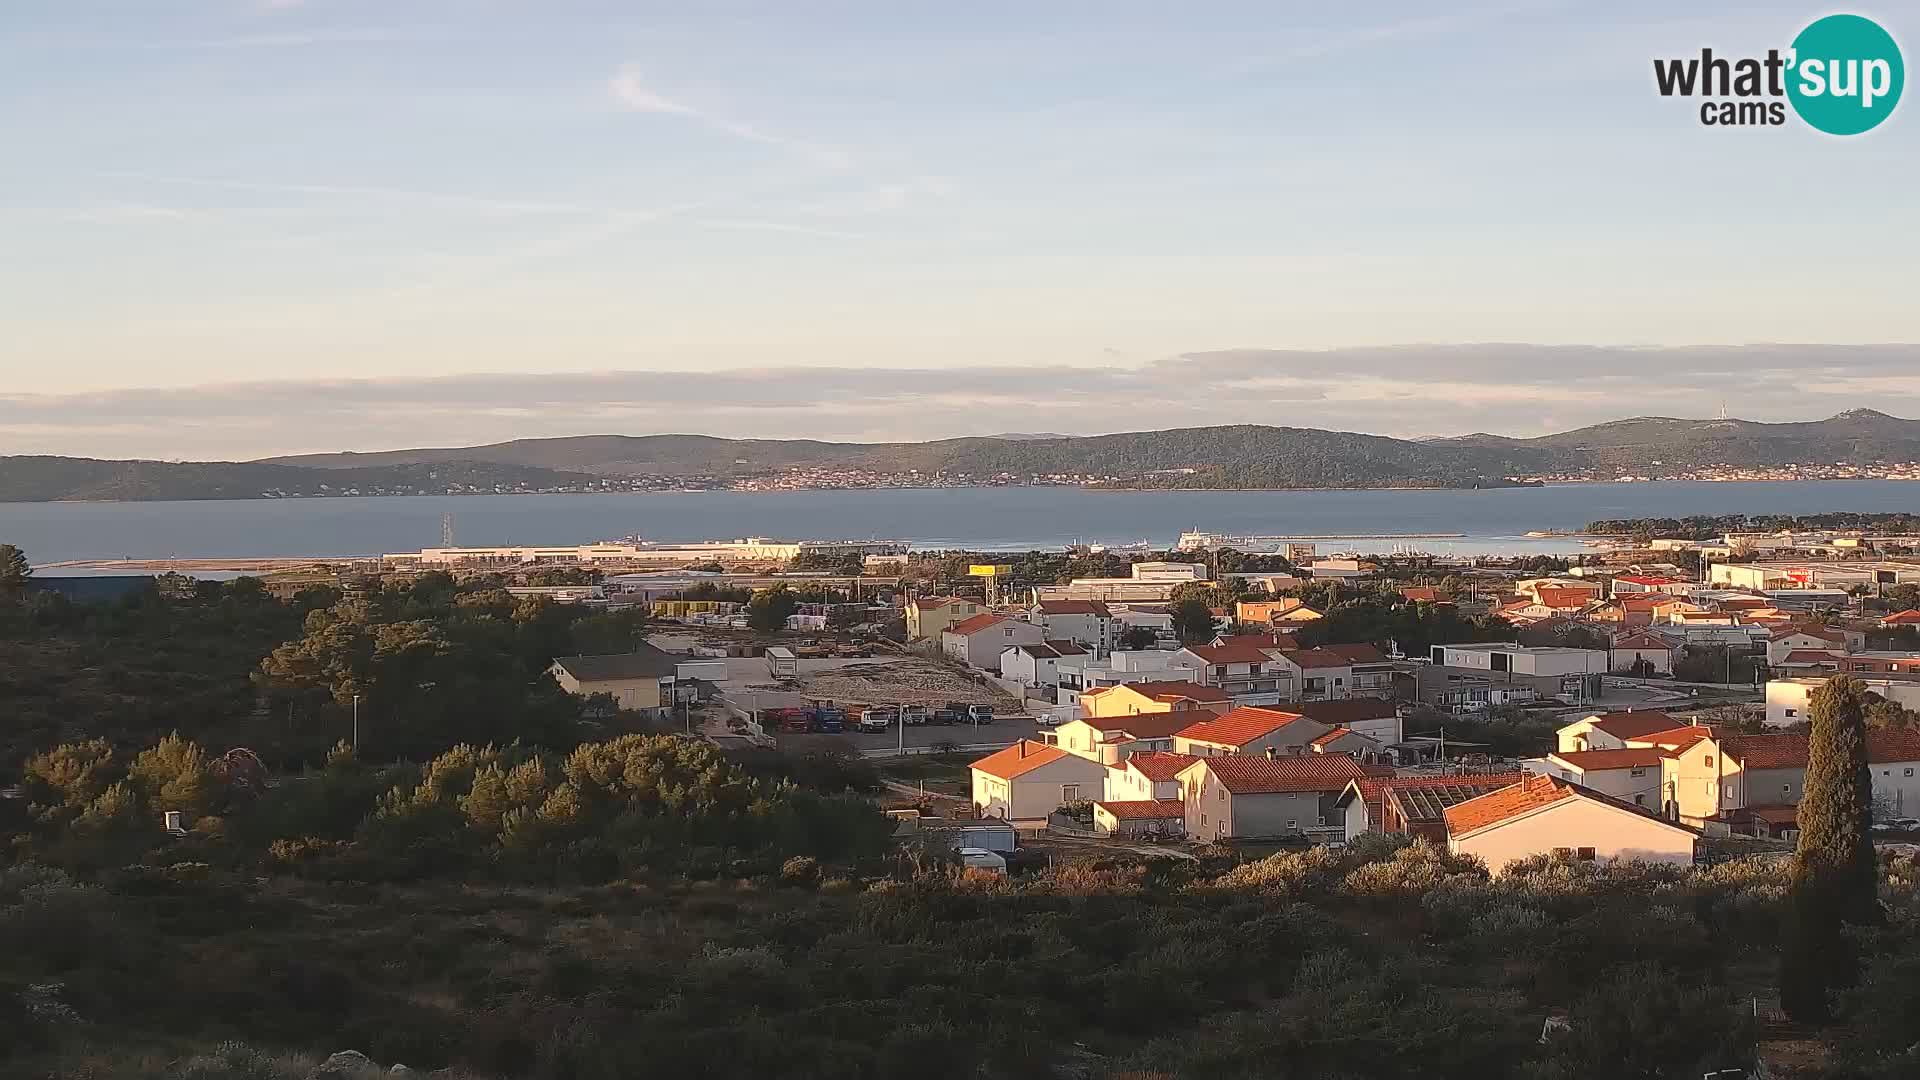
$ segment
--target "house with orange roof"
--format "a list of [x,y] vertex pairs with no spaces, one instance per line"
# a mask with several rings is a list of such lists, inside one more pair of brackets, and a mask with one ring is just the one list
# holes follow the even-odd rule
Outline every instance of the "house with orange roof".
[[1884,616],[1879,620],[1879,625],[1884,628],[1896,628],[1906,626],[1920,626],[1920,609],[1909,609]]
[[1098,799],[1103,793],[1107,767],[1099,763],[1043,744],[1024,740],[971,763],[972,803],[982,817],[994,817],[1012,821],[1041,820],[1063,804]]
[[1175,732],[1173,750],[1179,753],[1208,756],[1276,753],[1283,756],[1313,753],[1312,742],[1332,730],[1332,726],[1308,718],[1296,712],[1260,707],[1240,707],[1221,716],[1190,724]]
[[1314,753],[1346,754],[1363,763],[1391,763],[1391,756],[1385,746],[1376,740],[1340,725],[1312,740],[1309,745]]
[[1335,802],[1341,814],[1347,842],[1369,832],[1409,835],[1440,844],[1447,842],[1444,808],[1526,779],[1529,774],[1522,772],[1505,772],[1494,774],[1459,774],[1439,776],[1368,777],[1352,781]]
[[1556,776],[1538,775],[1445,808],[1444,813],[1450,851],[1479,858],[1497,876],[1512,862],[1544,854],[1560,853],[1586,861],[1629,861],[1692,866],[1700,833],[1613,797]]
[[[1095,718],[1138,715],[1144,713],[1204,713],[1217,716],[1229,711],[1232,706],[1231,696],[1222,689],[1193,682],[1173,680],[1150,680],[1089,689],[1080,693],[1078,702],[1084,715]],[[1199,717],[1188,716],[1189,722]]]
[[1355,761],[1343,755],[1273,755],[1203,756],[1178,774],[1188,837],[1207,841],[1292,836],[1337,824],[1336,799],[1349,783],[1367,775]]
[[1110,767],[1105,780],[1103,798],[1108,801],[1149,801],[1159,799],[1179,799],[1178,774],[1198,759],[1190,755],[1158,751],[1146,751],[1132,754],[1121,763]]
[[1652,674],[1671,675],[1675,658],[1681,645],[1655,631],[1646,628],[1615,633],[1609,648],[1609,665],[1613,672],[1645,671]]
[[1397,702],[1381,697],[1358,696],[1350,698],[1297,703],[1289,706],[1286,711],[1296,712],[1331,727],[1343,727],[1359,733],[1384,746],[1391,746],[1403,741],[1404,729]]
[[1185,834],[1185,806],[1181,800],[1176,798],[1163,800],[1125,801],[1098,801],[1094,803],[1093,818],[1094,830],[1097,835],[1124,838],[1177,838]]
[[[1225,702],[1203,702],[1186,699],[1175,703],[1182,707],[1112,716],[1084,716],[1060,725],[1053,735],[1054,745],[1069,752],[1109,765],[1121,764],[1135,753],[1153,751],[1175,751],[1175,734],[1193,724],[1197,718],[1217,716],[1216,708],[1224,707]],[[1197,692],[1204,693],[1211,688],[1195,687]],[[1102,691],[1101,698],[1112,691]]]
[[1611,579],[1610,592],[1613,597],[1619,597],[1640,594],[1658,594],[1666,588],[1681,583],[1672,578],[1650,575],[1620,575]]
[[1770,665],[1782,662],[1788,654],[1796,650],[1813,650],[1843,652],[1847,651],[1846,635],[1840,629],[1814,625],[1781,626],[1770,634],[1767,646],[1767,660]]
[[1045,637],[1044,631],[1036,624],[1006,616],[984,613],[963,620],[947,628],[941,633],[942,651],[948,657],[972,668],[998,671],[1001,652],[1008,646],[1041,643]]
[[[1711,823],[1739,831],[1775,834],[1793,826],[1795,809],[1803,794],[1809,742],[1806,734],[1780,733],[1705,737],[1671,751],[1663,767],[1663,792],[1668,813],[1689,824]],[[1920,814],[1920,731],[1873,730],[1868,733],[1867,754],[1875,804],[1892,817]]]
[[986,610],[980,602],[969,598],[947,596],[913,599],[906,604],[905,617],[909,639],[939,641],[942,633],[952,625],[980,614]]
[[1682,726],[1681,722],[1659,710],[1624,711],[1592,714],[1557,729],[1556,746],[1558,753],[1627,748],[1632,739],[1657,732],[1667,731]]
[[1658,746],[1579,751],[1557,751],[1540,760],[1537,770],[1606,794],[1638,807],[1658,812],[1662,809],[1663,766],[1670,753]]
[[1029,620],[1042,627],[1048,640],[1066,640],[1082,645],[1100,657],[1112,651],[1122,628],[1105,601],[1084,599],[1038,600],[1029,610]]

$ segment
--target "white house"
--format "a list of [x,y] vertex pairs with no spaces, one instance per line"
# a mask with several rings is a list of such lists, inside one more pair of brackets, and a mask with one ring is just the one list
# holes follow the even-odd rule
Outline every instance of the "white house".
[[1000,656],[999,671],[1002,678],[1031,687],[1056,687],[1059,683],[1058,661],[1067,656],[1085,656],[1088,651],[1072,641],[1053,640],[1036,643],[1026,643],[1003,646]]
[[1035,603],[1029,612],[1030,620],[1042,627],[1047,640],[1075,642],[1098,655],[1104,655],[1114,649],[1118,626],[1108,606],[1103,601],[1067,599],[1063,600],[1045,600]]
[[1627,749],[1635,740],[1645,736],[1682,727],[1682,722],[1659,710],[1630,711],[1593,714],[1557,729],[1557,750],[1562,753],[1595,750],[1612,750]]
[[1691,866],[1699,833],[1632,805],[1555,776],[1539,775],[1444,809],[1449,848],[1456,854],[1478,856],[1496,876],[1512,861],[1543,854],[1563,853],[1577,859],[1604,861],[1627,860]]
[[1098,762],[1024,739],[1014,745],[971,763],[973,803],[982,816],[1014,820],[1041,820],[1062,804],[1098,799],[1103,793],[1107,768]]
[[1000,654],[1006,646],[1020,644],[1036,644],[1043,640],[1043,631],[1039,626],[1020,620],[984,613],[964,620],[941,633],[942,651],[948,657],[975,669],[998,670]]
[[1342,755],[1309,754],[1301,757],[1241,755],[1199,758],[1179,774],[1187,837],[1202,840],[1299,835],[1310,829],[1339,825],[1342,821],[1334,803],[1350,782],[1366,775],[1356,762]]
[[1106,778],[1103,800],[1111,802],[1178,799],[1180,792],[1178,775],[1197,759],[1189,755],[1152,751],[1132,754],[1120,765],[1109,768]]
[[1564,779],[1638,807],[1657,812],[1662,809],[1662,769],[1669,752],[1657,747],[1556,752],[1545,758],[1539,771]]
[[1676,647],[1675,643],[1659,633],[1648,629],[1636,629],[1617,634],[1613,639],[1609,652],[1611,669],[1616,672],[1633,672],[1641,669],[1642,662],[1649,666],[1643,669],[1655,674],[1671,675]]
[[1789,653],[1798,650],[1822,650],[1844,652],[1847,648],[1846,633],[1836,629],[1803,626],[1783,628],[1772,633],[1767,643],[1767,659],[1769,664],[1777,664],[1783,661]]
[[[1766,686],[1765,725],[1772,727],[1784,727],[1809,721],[1809,705],[1812,694],[1825,684],[1830,675],[1810,675],[1798,677],[1770,680]],[[1875,694],[1909,709],[1920,709],[1920,682],[1901,679],[1882,679],[1854,676]]]

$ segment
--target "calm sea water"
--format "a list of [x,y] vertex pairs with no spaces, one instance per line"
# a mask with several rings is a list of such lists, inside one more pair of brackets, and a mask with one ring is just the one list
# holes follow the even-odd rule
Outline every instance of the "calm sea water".
[[[352,498],[179,502],[0,504],[0,542],[19,544],[35,563],[80,559],[359,555],[412,550],[439,544],[442,513],[453,514],[458,544],[571,544],[636,535],[664,542],[747,536],[905,539],[918,546],[1019,550],[1078,542],[1171,544],[1185,528],[1244,535],[1351,535],[1371,533],[1461,533],[1464,539],[1403,541],[1407,545],[1438,553],[1578,551],[1575,541],[1523,538],[1529,530],[1579,529],[1592,519],[1724,513],[1920,510],[1920,483],[1893,481],[1585,484],[1476,491],[1106,492],[1058,488],[1009,488],[751,493],[696,493]],[[1391,551],[1395,540],[1322,545]]]

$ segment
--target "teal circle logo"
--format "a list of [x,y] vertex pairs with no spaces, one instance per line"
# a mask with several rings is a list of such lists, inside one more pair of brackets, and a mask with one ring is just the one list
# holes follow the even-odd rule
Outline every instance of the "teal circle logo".
[[1832,135],[1856,135],[1874,128],[1890,115],[1900,99],[1904,83],[1904,67],[1898,45],[1887,31],[1870,19],[1848,13],[1823,17],[1804,28],[1793,41],[1786,93],[1796,113],[1813,128]]

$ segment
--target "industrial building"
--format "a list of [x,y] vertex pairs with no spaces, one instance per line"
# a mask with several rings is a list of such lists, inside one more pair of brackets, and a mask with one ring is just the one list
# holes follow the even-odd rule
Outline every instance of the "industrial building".
[[706,561],[730,563],[789,562],[803,553],[830,556],[901,555],[908,547],[900,541],[805,540],[795,541],[760,538],[675,544],[628,541],[568,546],[444,547],[422,549],[418,552],[384,554],[381,563],[390,568],[436,567],[505,568],[547,565],[563,566],[605,564],[624,565],[655,564],[676,565]]

